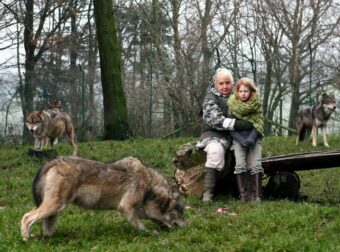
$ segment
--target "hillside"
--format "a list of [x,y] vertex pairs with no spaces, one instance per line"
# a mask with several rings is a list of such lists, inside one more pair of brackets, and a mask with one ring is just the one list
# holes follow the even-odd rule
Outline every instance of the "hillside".
[[[44,239],[40,238],[41,227],[40,223],[33,226],[32,231],[36,236],[26,243],[22,242],[19,230],[22,215],[32,208],[31,183],[38,168],[45,162],[34,158],[29,158],[26,154],[30,146],[13,146],[0,149],[0,250],[5,251],[77,251],[81,250],[106,251],[218,251],[304,251],[340,251],[340,241],[338,235],[340,231],[340,169],[336,168],[299,172],[302,185],[302,191],[308,195],[307,202],[295,202],[287,200],[265,201],[259,204],[250,202],[242,203],[228,196],[220,196],[210,205],[203,205],[201,201],[193,197],[184,198],[186,206],[185,214],[188,226],[182,229],[160,230],[152,222],[144,221],[148,229],[158,229],[157,233],[136,231],[117,211],[85,211],[73,206],[66,209],[60,216],[56,233],[52,238]],[[173,175],[172,159],[180,145],[195,140],[187,138],[170,140],[148,139],[136,139],[120,142],[114,141],[78,143],[79,156],[105,162],[128,156],[135,156],[170,179]],[[312,148],[310,142],[297,146],[295,144],[295,137],[267,137],[263,143],[263,156],[267,156],[327,149],[323,147]],[[335,136],[329,136],[329,142],[332,150],[340,150],[340,138]],[[68,144],[59,144],[56,149],[59,155],[67,155],[72,152]],[[222,207],[226,208],[226,214],[215,214],[216,210]]]

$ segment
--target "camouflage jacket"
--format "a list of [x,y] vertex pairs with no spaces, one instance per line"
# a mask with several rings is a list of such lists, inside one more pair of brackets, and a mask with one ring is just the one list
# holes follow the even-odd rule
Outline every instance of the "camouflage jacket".
[[228,140],[230,139],[229,131],[224,129],[222,125],[225,118],[229,116],[229,110],[227,106],[227,101],[230,95],[222,95],[214,88],[213,84],[208,90],[208,92],[204,99],[203,104],[203,113],[202,120],[203,118],[202,129],[201,140],[205,140],[204,142],[206,143],[213,139],[217,140],[221,139]]

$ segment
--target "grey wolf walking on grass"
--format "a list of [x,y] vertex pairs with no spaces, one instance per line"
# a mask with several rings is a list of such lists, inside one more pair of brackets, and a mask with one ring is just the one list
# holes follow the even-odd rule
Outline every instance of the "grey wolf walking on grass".
[[113,162],[104,164],[100,162],[76,157],[60,157],[47,163],[40,169],[35,178],[33,184],[33,195],[36,207],[24,215],[21,222],[21,234],[24,240],[28,239],[30,235],[30,228],[36,221],[43,220],[43,236],[52,236],[55,230],[57,215],[71,203],[87,209],[105,210],[108,209],[116,209],[126,217],[135,228],[142,230],[146,230],[140,219],[149,219],[156,223],[162,227],[170,228],[178,226],[182,228],[186,224],[183,216],[184,206],[181,201],[177,188],[171,187],[165,178],[154,170],[145,166],[137,158],[129,157]]
[[74,128],[70,118],[68,114],[64,112],[56,112],[53,117],[49,112],[43,110],[39,111],[28,112],[26,116],[26,125],[32,134],[35,139],[35,149],[40,150],[47,147],[49,141],[52,147],[53,147],[54,140],[65,134],[66,134],[69,142],[72,146],[73,150],[72,155],[77,156],[77,146],[75,143],[75,137]]
[[333,93],[331,94],[323,94],[321,100],[312,107],[302,107],[299,109],[298,116],[296,122],[296,126],[297,134],[296,145],[301,141],[306,140],[308,134],[311,130],[312,140],[313,147],[317,145],[317,132],[319,127],[321,128],[323,136],[323,140],[324,146],[329,147],[327,139],[327,133],[326,131],[327,127],[327,123],[330,118],[332,113],[336,110],[336,101]]

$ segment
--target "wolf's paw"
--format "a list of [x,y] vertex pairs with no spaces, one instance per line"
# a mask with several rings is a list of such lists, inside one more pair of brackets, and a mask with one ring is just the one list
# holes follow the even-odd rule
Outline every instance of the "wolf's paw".
[[158,235],[161,233],[157,230],[155,228],[153,231],[152,229],[152,234],[157,236]]
[[24,242],[27,242],[29,240],[30,236],[28,235],[24,235],[23,233],[22,238]]
[[30,236],[29,231],[26,227],[27,226],[22,225],[21,230],[21,234],[23,241],[26,241],[24,242],[28,241],[28,240]]

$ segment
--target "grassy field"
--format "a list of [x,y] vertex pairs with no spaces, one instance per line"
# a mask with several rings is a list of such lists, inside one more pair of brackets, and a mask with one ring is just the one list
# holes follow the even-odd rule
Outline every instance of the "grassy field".
[[[73,206],[66,209],[60,216],[56,233],[51,239],[40,238],[41,228],[40,222],[33,226],[32,232],[35,236],[27,242],[22,241],[19,230],[22,215],[33,207],[31,192],[32,180],[37,170],[45,162],[26,156],[29,146],[14,146],[0,149],[0,251],[340,251],[340,168],[298,172],[302,182],[302,191],[308,195],[308,200],[304,202],[295,202],[287,200],[264,201],[259,204],[250,202],[242,203],[228,196],[218,197],[211,205],[203,205],[199,199],[192,197],[185,197],[186,210],[185,214],[188,226],[182,229],[177,229],[155,233],[141,232],[136,230],[116,211],[85,211]],[[136,139],[121,142],[111,141],[79,143],[79,156],[106,162],[131,155],[139,158],[145,163],[168,177],[173,175],[172,159],[176,151],[181,144],[191,141],[192,139],[157,140],[145,139]],[[327,150],[323,147],[312,148],[310,143],[295,146],[295,137],[269,137],[264,139],[263,148],[263,156],[319,150]],[[59,154],[64,156],[72,152],[68,145],[61,144],[56,147]],[[332,149],[340,149],[340,138],[332,135],[329,140]],[[216,214],[215,211],[221,207],[227,208],[226,214]],[[145,221],[146,226],[150,229],[159,229],[155,224]]]

